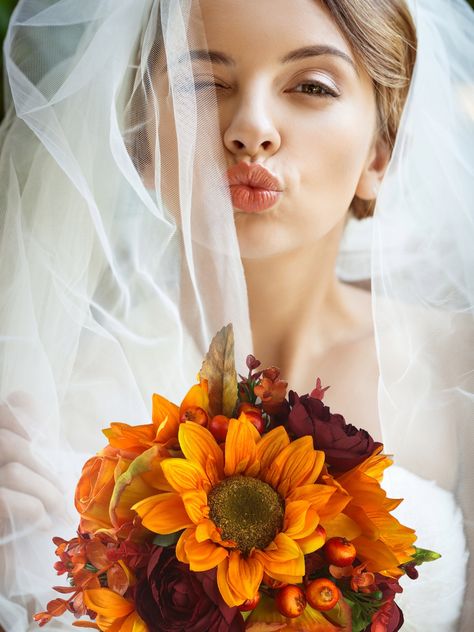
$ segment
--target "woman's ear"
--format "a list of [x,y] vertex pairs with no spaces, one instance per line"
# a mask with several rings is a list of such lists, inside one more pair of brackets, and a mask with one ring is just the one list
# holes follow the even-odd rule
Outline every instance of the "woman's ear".
[[383,177],[389,162],[391,153],[388,142],[378,134],[371,146],[370,151],[356,189],[355,196],[362,200],[374,200],[377,196],[381,181]]

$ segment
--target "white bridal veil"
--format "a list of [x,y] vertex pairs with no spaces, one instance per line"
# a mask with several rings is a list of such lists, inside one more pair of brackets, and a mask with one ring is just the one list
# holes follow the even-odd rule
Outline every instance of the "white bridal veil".
[[[8,111],[0,131],[0,401],[2,405],[0,465],[5,476],[0,504],[2,559],[0,566],[0,624],[9,632],[35,629],[28,619],[53,596],[50,587],[56,583],[51,535],[71,537],[77,524],[70,499],[84,459],[103,445],[100,430],[112,421],[148,422],[153,391],[179,401],[194,379],[210,339],[225,323],[234,322],[238,357],[243,361],[251,346],[246,288],[228,192],[213,93],[195,89],[189,46],[205,49],[205,37],[194,0],[19,0],[5,43]],[[419,41],[415,72],[390,166],[379,194],[375,218],[360,226],[357,238],[346,237],[340,259],[341,274],[354,281],[371,271],[375,328],[380,369],[379,407],[386,450],[405,468],[452,491],[463,512],[467,541],[474,547],[474,430],[469,362],[472,356],[472,319],[474,254],[472,157],[474,105],[474,16],[464,0],[411,0]],[[64,504],[47,506],[48,519],[28,497],[30,489],[9,489],[9,479],[34,461],[40,462],[41,472],[64,490]],[[463,612],[465,631],[474,617],[474,599],[466,597]],[[27,435],[20,454],[10,454],[13,434]],[[49,625],[50,630],[70,628],[58,622]]]

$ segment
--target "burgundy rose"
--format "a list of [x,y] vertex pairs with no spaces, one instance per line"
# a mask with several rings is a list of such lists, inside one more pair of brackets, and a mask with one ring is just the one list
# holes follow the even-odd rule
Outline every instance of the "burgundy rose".
[[136,607],[139,614],[146,624],[150,632],[241,632],[246,628],[241,614],[237,608],[230,608],[223,600],[218,589],[214,572],[192,573],[188,566],[178,561],[173,548],[156,547],[150,558],[146,574],[139,579],[136,588]]
[[368,432],[346,423],[342,415],[331,413],[329,407],[325,406],[321,400],[309,395],[299,396],[291,391],[289,395],[291,410],[286,426],[290,433],[298,437],[312,435],[315,448],[325,452],[326,463],[340,472],[347,471],[358,465],[372,454],[382,444],[374,441]]

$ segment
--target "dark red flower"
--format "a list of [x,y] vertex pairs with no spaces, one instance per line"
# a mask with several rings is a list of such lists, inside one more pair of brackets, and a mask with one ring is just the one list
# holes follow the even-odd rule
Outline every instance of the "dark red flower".
[[173,548],[156,547],[150,558],[146,573],[137,582],[135,599],[137,611],[146,624],[150,632],[242,632],[245,628],[243,617],[237,608],[230,608],[223,600],[218,589],[214,572],[191,573],[188,566],[178,561]]
[[404,622],[403,613],[394,600],[397,593],[404,592],[397,579],[387,577],[375,572],[375,582],[378,590],[382,591],[382,597],[383,605],[374,615],[371,622],[364,632],[397,632],[402,626]]
[[298,437],[309,435],[313,437],[314,447],[325,452],[326,463],[339,472],[347,471],[358,465],[372,454],[382,444],[374,441],[368,432],[346,423],[342,415],[331,413],[329,407],[325,406],[321,400],[309,395],[304,395],[300,397],[294,392],[290,392],[289,397],[291,409],[286,426],[289,432]]
[[402,626],[404,622],[403,613],[392,598],[385,602],[383,606],[378,610],[372,618],[371,624],[367,627],[365,632],[397,632]]

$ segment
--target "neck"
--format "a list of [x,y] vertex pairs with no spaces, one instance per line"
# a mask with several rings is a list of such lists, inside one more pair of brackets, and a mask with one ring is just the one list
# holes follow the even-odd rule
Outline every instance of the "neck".
[[322,355],[335,344],[342,335],[346,335],[351,323],[351,314],[346,302],[343,287],[335,275],[336,260],[344,225],[344,220],[328,234],[318,241],[297,250],[266,259],[247,259],[243,261],[248,290],[254,352],[265,367],[271,364],[279,366],[286,376],[291,373],[295,364],[308,351]]

